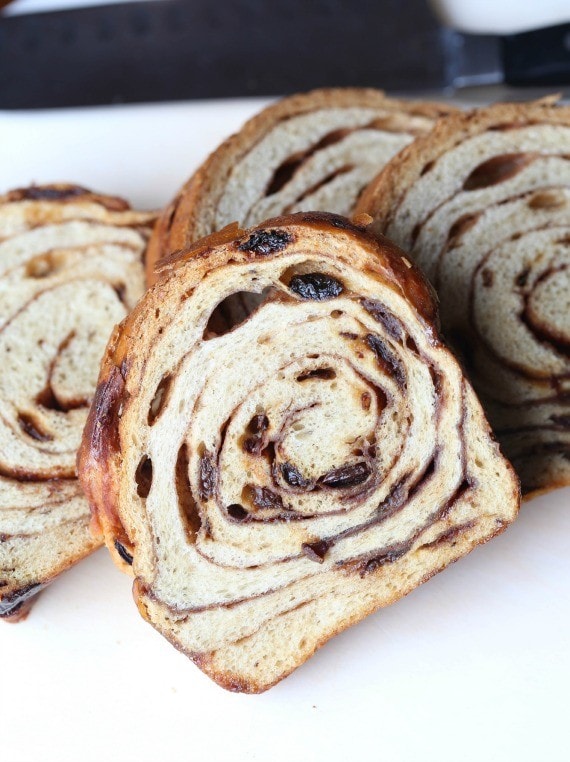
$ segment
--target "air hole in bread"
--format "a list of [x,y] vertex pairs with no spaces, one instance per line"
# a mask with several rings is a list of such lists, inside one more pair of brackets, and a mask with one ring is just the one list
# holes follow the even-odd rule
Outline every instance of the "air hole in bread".
[[277,167],[265,190],[265,197],[274,195],[284,188],[293,177],[299,168],[314,154],[318,151],[323,149],[340,141],[353,131],[348,128],[340,128],[324,135],[319,141],[305,151],[301,151],[291,155]]
[[413,352],[414,354],[419,355],[419,351],[416,343],[413,338],[408,335],[405,340],[405,344],[406,348]]
[[18,422],[23,432],[34,440],[43,442],[48,441],[52,441],[53,437],[42,428],[41,425],[33,416],[26,413],[20,413],[18,416]]
[[153,468],[151,459],[147,456],[143,456],[140,461],[135,474],[135,480],[137,487],[137,495],[143,499],[148,497],[152,484]]
[[524,288],[527,284],[529,275],[531,271],[529,266],[521,271],[515,280],[516,285],[520,288]]
[[31,278],[40,279],[48,277],[53,274],[56,269],[55,263],[52,254],[49,252],[35,257],[28,262],[26,266],[26,276]]
[[297,382],[302,382],[310,379],[314,379],[331,380],[336,378],[336,372],[332,368],[328,367],[323,367],[309,370],[302,373],[296,377]]
[[413,228],[411,234],[411,240],[412,246],[414,245],[421,231],[422,224],[420,223],[416,223]]
[[201,519],[196,502],[192,493],[189,481],[189,464],[188,453],[186,444],[183,444],[180,448],[178,453],[175,472],[175,483],[181,519],[185,527],[187,538],[193,543],[201,526]]
[[451,248],[457,245],[460,241],[462,237],[477,221],[480,215],[478,212],[473,214],[467,214],[463,215],[456,220],[450,228],[449,231],[447,241],[447,246]]
[[421,171],[420,176],[423,176],[429,172],[433,167],[435,163],[433,160],[428,162],[424,165],[424,166]]
[[35,397],[35,402],[43,408],[63,412],[65,409],[57,399],[49,382]]
[[512,153],[495,156],[483,162],[474,168],[463,183],[463,190],[468,191],[472,191],[484,188],[501,183],[515,176],[534,159],[534,155],[522,153]]
[[429,366],[429,371],[432,381],[435,393],[438,397],[441,395],[443,384],[443,380],[442,375],[437,372],[432,366]]
[[305,200],[309,196],[315,193],[326,185],[333,182],[337,178],[354,170],[354,165],[348,164],[333,171],[323,178],[318,181],[298,195],[294,202],[297,204]]
[[555,189],[547,189],[535,192],[528,202],[528,206],[530,209],[537,210],[548,208],[558,208],[564,206],[566,203],[566,198],[563,192]]
[[266,188],[265,193],[266,197],[278,193],[291,179],[296,171],[302,163],[304,156],[303,154],[298,154],[288,158],[285,162],[278,166]]
[[237,328],[247,320],[252,313],[268,299],[271,289],[269,286],[260,293],[245,291],[236,292],[223,299],[212,311],[203,335],[203,340],[208,340],[222,336]]
[[123,284],[113,286],[113,289],[115,292],[119,301],[126,306],[126,298],[125,300],[126,292],[126,286]]
[[161,413],[164,407],[171,381],[171,375],[166,375],[161,380],[157,387],[149,408],[148,419],[148,423],[151,427],[154,424]]
[[434,456],[431,458],[426,467],[421,478],[415,486],[411,490],[409,494],[410,499],[418,490],[421,485],[430,479],[435,473],[437,465],[438,453],[437,448]]
[[[387,406],[388,402],[388,396],[385,391],[378,386],[374,386],[374,390],[376,393],[376,403],[378,406],[378,412],[382,411]],[[374,441],[376,441],[376,437],[373,437]],[[396,418],[398,414],[396,411],[393,412],[396,412]]]

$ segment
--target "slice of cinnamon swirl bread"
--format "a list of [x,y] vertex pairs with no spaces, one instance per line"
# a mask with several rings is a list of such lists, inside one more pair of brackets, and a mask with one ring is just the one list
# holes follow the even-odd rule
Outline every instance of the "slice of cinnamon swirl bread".
[[443,331],[461,355],[496,433],[521,477],[524,491],[527,495],[570,484],[570,108],[558,106],[548,100],[529,104],[501,104],[469,113],[452,115],[441,121],[434,132],[403,152],[374,181],[362,197],[358,208],[375,216],[375,229],[389,236],[406,249],[427,274],[440,296]]
[[0,199],[0,617],[14,621],[25,616],[36,593],[56,576],[99,545],[89,532],[89,508],[76,477],[76,453],[95,386],[101,356],[113,327],[135,303],[144,290],[143,255],[154,215],[135,212],[121,199],[98,195],[72,185],[49,185],[12,191]]
[[[80,476],[116,564],[135,576],[134,592],[141,614],[210,676],[230,691],[261,692],[289,674],[332,636],[403,595],[507,526],[519,509],[519,485],[511,467],[498,450],[477,399],[453,355],[439,340],[433,296],[422,275],[390,241],[373,237],[339,216],[300,212],[243,232],[235,226],[202,241],[177,259],[115,332],[106,351],[79,458]],[[251,314],[233,308],[251,292],[262,302]]]
[[429,131],[438,117],[456,109],[440,103],[392,100],[376,89],[321,89],[287,98],[269,107],[246,123],[240,131],[222,144],[196,172],[164,212],[157,225],[149,247],[149,282],[154,278],[153,268],[161,258],[235,221],[244,226],[256,224],[271,216],[302,210],[315,210],[350,215],[361,191],[387,161],[416,137]]

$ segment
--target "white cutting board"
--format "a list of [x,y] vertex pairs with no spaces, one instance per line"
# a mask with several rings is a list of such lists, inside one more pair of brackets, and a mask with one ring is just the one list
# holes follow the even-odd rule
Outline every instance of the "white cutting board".
[[[206,762],[252,760],[279,762],[376,760],[384,762],[555,762],[570,760],[569,712],[570,658],[570,489],[531,501],[508,531],[439,575],[401,601],[337,637],[288,679],[260,697],[233,695],[216,686],[139,617],[130,593],[131,580],[116,570],[104,549],[64,575],[42,594],[27,621],[17,625],[0,624],[0,762],[185,761]],[[259,100],[12,114],[0,113],[0,191],[30,183],[65,180],[121,195],[143,208],[163,205],[210,150],[263,104]]]

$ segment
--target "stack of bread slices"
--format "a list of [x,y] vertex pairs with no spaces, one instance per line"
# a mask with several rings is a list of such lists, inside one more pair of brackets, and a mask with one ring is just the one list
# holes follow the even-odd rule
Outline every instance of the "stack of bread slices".
[[105,542],[117,566],[134,577],[134,596],[142,616],[219,684],[233,691],[262,692],[289,674],[332,636],[397,599],[508,526],[517,516],[521,493],[528,496],[570,483],[570,110],[553,99],[463,112],[443,103],[392,100],[375,90],[336,89],[291,96],[262,111],[212,153],[161,213],[132,211],[123,200],[62,183],[8,191],[0,200],[0,617],[14,621],[25,617],[37,593],[65,569]]

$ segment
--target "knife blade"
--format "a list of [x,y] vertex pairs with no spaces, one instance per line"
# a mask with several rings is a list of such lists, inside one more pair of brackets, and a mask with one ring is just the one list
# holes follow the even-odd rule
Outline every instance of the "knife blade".
[[283,94],[323,86],[372,86],[400,92],[449,91],[458,86],[502,81],[505,48],[496,37],[465,35],[441,26],[423,0],[321,0],[272,0],[271,4],[250,0],[214,3],[210,0],[152,0],[14,16],[0,17],[0,109],[43,108]]

